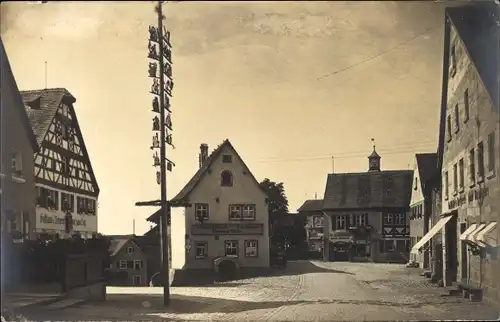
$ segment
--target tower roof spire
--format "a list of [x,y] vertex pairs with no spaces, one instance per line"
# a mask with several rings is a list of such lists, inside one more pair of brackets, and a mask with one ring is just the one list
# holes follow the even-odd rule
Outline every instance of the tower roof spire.
[[368,156],[369,162],[369,171],[380,171],[380,161],[381,157],[380,156],[376,151],[375,139],[373,138],[371,138],[371,139],[373,146],[373,152]]

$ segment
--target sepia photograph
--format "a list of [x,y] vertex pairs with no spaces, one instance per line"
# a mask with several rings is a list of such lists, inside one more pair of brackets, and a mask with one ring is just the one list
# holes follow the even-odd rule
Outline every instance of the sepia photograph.
[[377,321],[500,320],[500,4],[498,0],[347,1],[3,1],[0,5],[0,104],[1,322],[20,321]]

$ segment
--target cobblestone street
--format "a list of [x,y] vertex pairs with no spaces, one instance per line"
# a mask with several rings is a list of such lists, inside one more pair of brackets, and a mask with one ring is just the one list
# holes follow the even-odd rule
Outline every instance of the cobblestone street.
[[363,263],[336,263],[300,261],[289,263],[289,267],[279,275],[242,280],[205,287],[172,287],[172,303],[169,309],[162,308],[162,288],[128,288],[108,287],[108,301],[97,304],[85,304],[75,307],[57,310],[51,310],[40,308],[30,310],[26,315],[32,320],[132,320],[205,321],[209,320],[240,321],[321,321],[406,320],[463,319],[498,319],[498,310],[481,303],[473,303],[458,297],[442,297],[443,290],[430,284],[414,269],[406,269],[402,265]]

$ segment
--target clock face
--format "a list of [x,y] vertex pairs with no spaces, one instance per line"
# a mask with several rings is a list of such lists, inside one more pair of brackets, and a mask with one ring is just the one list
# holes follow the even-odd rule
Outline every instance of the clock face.
[[370,163],[371,168],[372,167],[376,167],[377,165],[377,161],[375,160],[371,160]]

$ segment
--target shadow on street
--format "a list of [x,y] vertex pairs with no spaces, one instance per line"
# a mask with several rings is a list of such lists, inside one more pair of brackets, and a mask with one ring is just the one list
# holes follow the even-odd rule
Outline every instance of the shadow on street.
[[301,275],[305,274],[322,273],[345,274],[352,275],[356,275],[350,272],[339,270],[332,269],[321,267],[308,260],[301,260],[299,261],[292,261],[288,262],[287,267],[282,269],[275,268],[265,272],[254,272],[256,273],[251,272],[244,274],[239,279],[253,278],[258,277],[285,276]]

